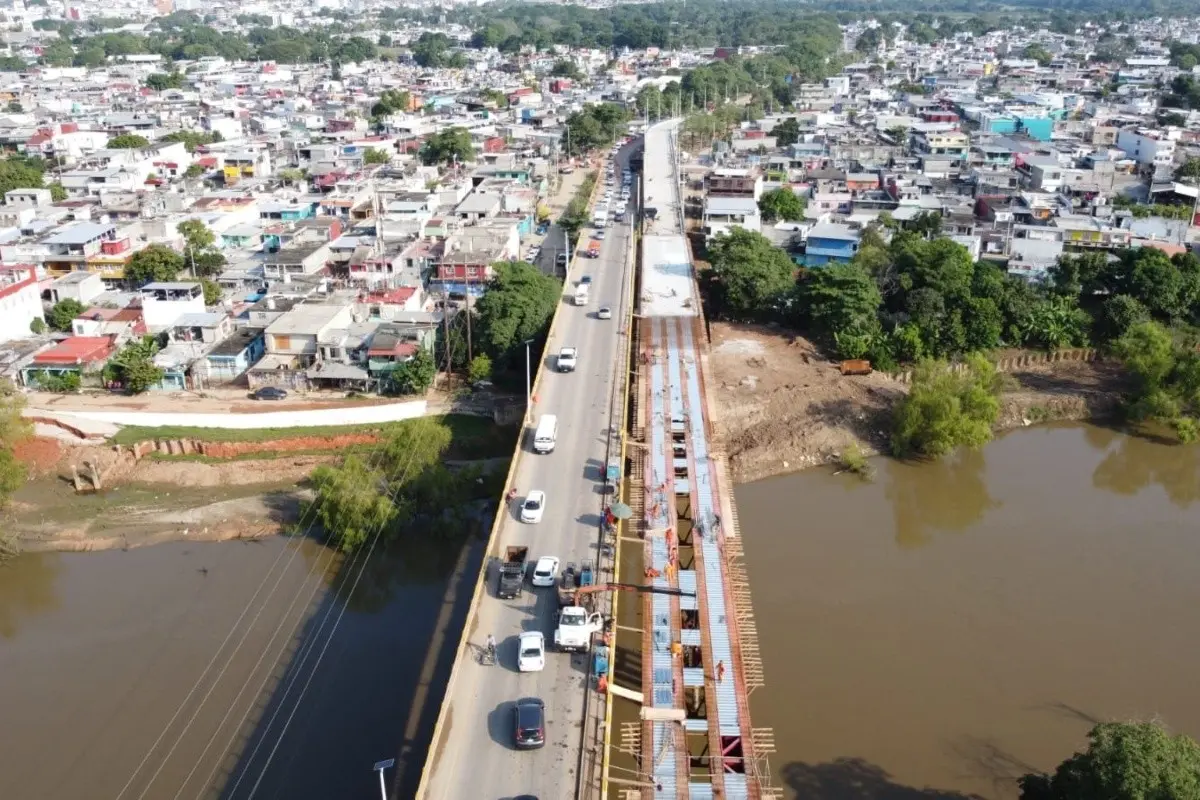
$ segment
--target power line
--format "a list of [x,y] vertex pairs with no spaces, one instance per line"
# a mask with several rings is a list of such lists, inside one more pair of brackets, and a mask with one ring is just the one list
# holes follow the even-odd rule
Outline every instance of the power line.
[[[211,659],[139,763],[117,796],[116,800],[121,800],[182,713],[209,673],[247,615],[276,569],[287,550],[282,550],[267,571],[255,592],[235,621]],[[274,594],[281,582],[283,576],[299,551],[298,547],[292,549],[286,562],[280,570],[273,586],[239,640],[221,668],[213,682],[164,757],[139,796],[139,800],[145,796],[170,758],[197,718],[241,648],[265,608],[266,604]],[[302,583],[287,611],[283,616],[272,637],[256,665],[262,660],[287,618],[308,581],[314,573],[321,560],[319,556]],[[308,522],[304,529],[304,536],[311,535],[316,523],[316,504],[312,504],[306,509],[297,525],[304,525],[304,516],[309,516]],[[453,352],[452,344],[448,343],[447,350],[447,373],[452,363],[450,356]],[[377,456],[386,445],[386,439],[374,449],[373,455]],[[331,554],[329,564],[335,556]],[[320,587],[319,580],[314,586]],[[281,654],[274,664],[278,664]],[[243,721],[248,714],[243,716]],[[238,696],[242,696],[240,690]]]
[[[268,722],[265,730],[249,756],[244,759],[246,765],[232,788],[226,793],[232,796],[249,770],[265,736],[272,726],[299,676],[304,671],[304,666],[320,638],[327,622],[333,611],[332,605],[326,611],[316,630],[302,650],[300,659],[282,695],[281,700]],[[385,523],[376,529],[372,541],[349,593],[343,603],[333,627],[330,631],[316,663],[311,670],[300,695],[279,737],[281,739],[295,714],[303,697],[317,670],[324,655],[336,632],[339,623],[368,564]],[[391,478],[400,477],[394,488],[389,494],[389,498],[394,504],[402,488],[406,485],[408,476],[415,462],[419,447],[414,447],[402,470],[399,464]],[[216,761],[200,790],[200,795],[204,792],[216,771],[219,767],[249,715],[253,707],[251,702],[234,728],[232,734],[223,751],[222,758]],[[209,747],[224,725],[226,719],[243,692],[239,691],[238,695],[230,705],[229,709],[214,732],[201,757],[208,751]],[[283,656],[282,650],[270,670],[266,672],[255,694],[256,698],[260,694],[281,660]],[[445,363],[448,373],[453,361],[455,349],[453,343],[447,342],[445,357]],[[264,776],[278,745],[272,751],[255,784],[255,791]],[[291,634],[293,638],[301,623],[306,620],[298,617],[293,625]],[[270,648],[269,642],[251,673],[252,676]],[[271,638],[272,643],[287,618],[285,613]],[[178,797],[195,771],[195,766],[175,796]],[[360,554],[356,552],[347,568],[351,572]],[[310,600],[315,595],[317,587],[314,587]],[[376,454],[381,448],[376,448]],[[334,556],[330,557],[331,564]],[[200,759],[196,759],[198,765]]]

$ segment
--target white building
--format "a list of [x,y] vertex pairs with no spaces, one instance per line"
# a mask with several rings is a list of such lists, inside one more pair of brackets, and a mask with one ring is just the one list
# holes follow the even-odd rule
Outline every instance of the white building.
[[201,314],[205,312],[203,290],[199,282],[151,282],[142,287],[141,292],[143,317],[148,330],[156,332],[173,326],[179,318],[186,314]]
[[32,335],[31,325],[35,319],[44,321],[39,285],[36,274],[36,268],[29,264],[0,269],[0,342],[28,337]]
[[1118,133],[1116,146],[1140,165],[1171,166],[1175,153],[1175,141],[1164,131],[1145,129],[1121,129]]

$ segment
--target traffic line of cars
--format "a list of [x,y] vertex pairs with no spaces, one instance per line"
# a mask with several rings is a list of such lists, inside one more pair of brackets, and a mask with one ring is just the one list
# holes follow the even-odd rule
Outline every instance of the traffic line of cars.
[[[499,567],[497,598],[513,599],[521,595],[526,575],[534,588],[549,588],[558,585],[560,562],[557,556],[542,555],[528,573],[526,558],[528,547],[511,545]],[[632,184],[632,172],[624,169],[619,196],[615,188],[615,166],[610,162],[606,177],[607,187],[604,198],[597,206],[594,222],[596,228],[586,254],[599,258],[599,243],[606,237],[603,228],[611,212],[614,223],[622,220],[628,208]],[[586,651],[593,632],[599,629],[599,616],[573,604],[563,607],[561,598],[555,640],[557,648],[570,652]],[[533,696],[516,700],[513,709],[514,746],[518,749],[536,749],[544,746],[546,741],[545,702]],[[546,664],[546,637],[541,631],[525,631],[519,635],[517,643],[517,668],[520,673],[543,671]],[[547,500],[546,491],[535,489],[528,492],[519,505],[518,518],[523,524],[537,524],[543,519]],[[557,418],[549,413],[540,418],[534,434],[533,450],[538,453],[553,453],[557,436]],[[561,373],[575,372],[580,352],[574,346],[564,346],[556,357],[556,370]],[[583,306],[588,302],[592,280],[589,275],[582,275],[577,285],[574,300],[575,305]],[[598,309],[597,318],[603,320],[612,319],[611,307],[603,306]],[[535,247],[530,249],[528,261],[533,261],[538,254]],[[573,572],[573,565],[568,565],[568,573]],[[560,254],[560,261],[567,259],[565,254]]]

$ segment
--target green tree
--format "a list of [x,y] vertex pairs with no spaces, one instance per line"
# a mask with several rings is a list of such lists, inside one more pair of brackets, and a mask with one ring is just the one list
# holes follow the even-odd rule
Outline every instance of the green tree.
[[1038,62],[1040,66],[1047,66],[1053,58],[1053,55],[1043,46],[1039,44],[1030,44],[1023,50],[1023,58],[1034,60]]
[[22,105],[19,101],[13,100],[8,103],[5,110],[9,113],[22,113],[24,110]]
[[1028,773],[1019,780],[1021,800],[1177,800],[1200,797],[1200,744],[1184,734],[1172,736],[1160,724],[1143,722],[1108,722],[1095,725],[1088,734],[1089,745],[1086,751],[1075,754],[1061,763],[1052,775]]
[[124,278],[134,285],[139,286],[152,281],[173,281],[185,267],[183,257],[169,247],[159,244],[150,244],[133,255],[124,271]]
[[0,196],[12,190],[22,188],[43,188],[43,165],[39,162],[31,162],[31,160],[11,157],[0,161]]
[[575,81],[580,81],[584,79],[584,75],[579,69],[574,62],[564,59],[559,59],[553,66],[550,73],[552,76],[566,78]]
[[173,132],[162,137],[159,142],[183,142],[188,153],[194,153],[199,147],[223,141],[223,138],[219,132],[209,132],[185,130]]
[[1195,183],[1200,177],[1200,158],[1194,157],[1189,157],[1176,171],[1175,176],[1177,180]]
[[430,68],[463,68],[466,64],[465,57],[462,53],[452,49],[455,43],[443,33],[424,32],[411,46],[412,55],[415,62],[420,66]]
[[30,330],[32,334],[39,335],[44,334],[48,329],[47,323],[41,318],[34,318],[30,324]]
[[778,220],[789,221],[797,221],[804,218],[806,202],[788,187],[782,187],[764,193],[758,203],[764,221],[773,222]]
[[420,150],[420,158],[425,165],[453,164],[464,164],[474,161],[475,153],[470,134],[466,129],[459,127],[450,127],[433,134],[426,139]]
[[50,189],[52,201],[57,203],[67,199],[67,193],[62,183],[56,181],[50,184],[47,188]]
[[139,135],[125,133],[127,134],[120,134],[109,140],[106,146],[110,149],[140,149],[148,147],[150,144],[149,140],[144,137]]
[[490,358],[485,354],[481,354],[474,357],[471,361],[468,367],[468,381],[473,384],[482,381],[490,381],[492,376],[492,363]]
[[421,348],[411,359],[398,365],[388,373],[389,378],[390,390],[403,394],[423,394],[433,385],[438,371],[433,356],[428,350]]
[[767,238],[758,233],[735,227],[728,233],[716,236],[709,246],[709,260],[711,265],[710,294],[720,314],[739,320],[768,319],[777,316],[785,299],[795,283],[796,267],[786,253],[773,245]]
[[52,329],[66,333],[72,330],[72,321],[87,309],[83,304],[72,298],[65,298],[54,305],[46,315],[47,321]]
[[205,172],[205,168],[199,164],[193,163],[185,170],[184,175],[185,178],[194,178],[202,176]]
[[1083,346],[1087,344],[1087,333],[1093,323],[1088,314],[1067,298],[1059,297],[1041,297],[1031,307],[1021,326],[1021,343],[1027,346],[1050,350],[1073,346]]
[[302,170],[294,168],[285,168],[280,170],[276,173],[277,177],[286,184],[294,185],[298,185],[305,180],[305,176]]
[[52,42],[43,49],[41,60],[43,64],[53,67],[66,67],[72,65],[75,55],[74,50],[69,41],[61,38]]
[[12,494],[23,485],[26,475],[25,465],[16,457],[13,449],[15,444],[28,436],[32,431],[31,425],[21,414],[24,403],[24,397],[10,381],[0,378],[0,509],[6,507]]
[[356,454],[347,455],[340,466],[321,465],[314,470],[310,478],[315,498],[311,507],[333,544],[345,552],[353,552],[397,517],[398,511],[386,487],[386,482],[380,470],[371,468]]
[[1095,321],[1096,338],[1101,341],[1112,341],[1123,337],[1130,329],[1139,324],[1150,320],[1149,310],[1137,299],[1125,294],[1119,294],[1108,298],[1101,305]]
[[828,339],[841,334],[862,334],[872,332],[879,327],[876,316],[882,302],[882,297],[872,277],[859,264],[834,264],[808,270],[797,286],[797,305],[800,313],[818,334]]
[[203,292],[205,306],[214,306],[220,303],[223,293],[222,289],[216,282],[206,278],[200,280]]
[[368,165],[385,164],[389,162],[390,158],[386,150],[375,148],[367,148],[363,154],[363,164]]
[[948,363],[926,359],[918,364],[913,375],[910,392],[895,407],[891,444],[893,453],[898,457],[938,458],[964,446],[977,449],[992,438],[992,427],[999,413],[999,384],[994,365],[981,355],[971,355],[962,369],[954,369]]
[[800,133],[798,120],[794,117],[789,117],[778,124],[770,131],[769,135],[775,138],[777,146],[782,147],[787,147],[796,143],[799,139]]
[[523,364],[525,340],[540,339],[544,334],[554,313],[562,299],[562,290],[560,282],[525,262],[506,262],[493,265],[494,275],[485,294],[473,305],[478,318],[474,327],[476,344],[492,359],[493,364],[505,369],[514,369]]
[[157,340],[152,336],[145,336],[138,340],[130,341],[108,361],[104,369],[104,377],[108,380],[120,383],[126,392],[133,394],[141,394],[162,380],[164,371],[154,365],[153,358],[159,349]]
[[191,270],[199,278],[209,277],[220,272],[226,264],[226,258],[216,247],[215,234],[200,220],[186,220],[177,226],[177,230],[184,238],[184,249],[181,258],[183,267]]

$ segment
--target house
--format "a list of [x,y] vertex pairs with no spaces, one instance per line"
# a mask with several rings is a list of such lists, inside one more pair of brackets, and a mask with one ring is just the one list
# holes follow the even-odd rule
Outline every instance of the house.
[[295,306],[269,325],[265,330],[266,354],[246,373],[251,390],[267,385],[306,389],[310,386],[306,370],[317,362],[320,356],[320,342],[330,331],[349,328],[353,321],[351,304],[326,304],[304,303]]
[[847,225],[834,223],[823,223],[815,226],[810,230],[806,238],[805,253],[796,260],[804,266],[812,267],[825,265],[831,262],[840,263],[848,263],[858,251],[859,239],[859,232]]
[[287,282],[297,277],[314,274],[323,270],[331,255],[330,242],[304,238],[296,240],[276,251],[264,256],[264,276],[268,279],[280,280]]
[[79,222],[60,229],[43,240],[48,252],[44,261],[45,269],[54,274],[61,274],[76,271],[86,270],[88,258],[100,253],[102,243],[116,240],[116,226],[108,223]]
[[758,202],[750,197],[709,196],[705,200],[703,215],[704,231],[708,239],[728,232],[733,228],[738,227],[755,232],[761,232],[761,216]]
[[217,344],[201,359],[193,367],[193,377],[198,385],[217,385],[233,382],[261,359],[266,351],[266,341],[264,329],[254,327],[245,327],[238,329]]
[[169,333],[170,340],[176,342],[200,342],[211,346],[227,338],[233,330],[233,320],[227,314],[202,312],[185,314],[174,320]]
[[202,285],[197,282],[152,282],[143,286],[140,290],[143,317],[147,328],[150,332],[157,332],[172,327],[178,319],[188,314],[203,314],[205,310]]
[[32,326],[35,320],[41,320],[44,324],[44,315],[41,300],[41,293],[35,269],[31,264],[0,268],[0,342],[28,337],[32,335]]
[[50,288],[50,302],[56,304],[66,299],[73,299],[86,306],[96,297],[105,291],[105,287],[100,275],[88,272],[73,272],[54,280]]
[[141,310],[137,308],[115,308],[93,307],[87,309],[72,321],[72,333],[77,336],[92,337],[108,336],[118,344],[122,344],[132,338],[143,335],[147,332]]
[[31,361],[21,370],[23,383],[28,386],[37,386],[39,378],[43,374],[56,377],[72,374],[82,376],[87,373],[99,371],[116,350],[117,346],[112,337],[106,336],[96,337],[72,336],[35,355]]
[[1128,157],[1144,167],[1149,166],[1166,168],[1172,165],[1175,154],[1175,141],[1163,131],[1140,128],[1138,129],[1124,128],[1119,131],[1116,141],[1116,147],[1125,152]]

